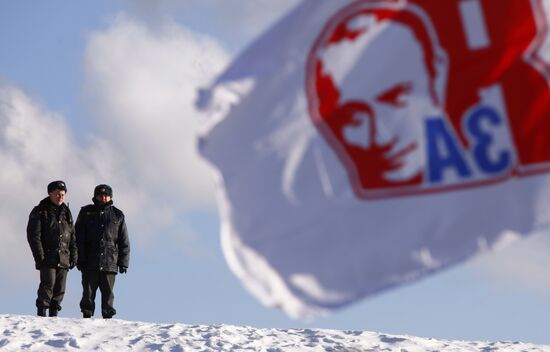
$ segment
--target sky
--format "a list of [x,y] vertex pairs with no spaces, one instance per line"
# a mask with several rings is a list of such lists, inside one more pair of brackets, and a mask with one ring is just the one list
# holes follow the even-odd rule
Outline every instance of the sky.
[[[58,0],[45,2],[21,1],[0,1],[0,194],[4,200],[0,205],[0,250],[0,314],[34,314],[38,277],[26,239],[25,228],[30,209],[46,196],[46,184],[60,178],[68,184],[67,200],[75,218],[79,208],[91,202],[94,186],[102,182],[113,186],[115,205],[126,213],[132,248],[129,274],[116,276],[115,297],[118,318],[151,322],[177,322],[191,324],[230,324],[261,327],[297,328],[301,327],[364,330],[448,339],[521,341],[550,345],[546,320],[550,307],[550,235],[543,231],[500,251],[484,255],[423,280],[375,296],[321,318],[308,322],[292,320],[275,309],[264,307],[245,290],[226,265],[219,243],[219,222],[212,171],[196,152],[196,132],[202,117],[195,107],[198,89],[208,85],[252,40],[297,4],[299,0],[217,0],[99,1],[78,3]],[[80,272],[71,270],[61,316],[79,318]]]

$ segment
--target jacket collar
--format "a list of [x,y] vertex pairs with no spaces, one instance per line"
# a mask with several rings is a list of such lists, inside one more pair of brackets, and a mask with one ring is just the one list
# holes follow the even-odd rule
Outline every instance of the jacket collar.
[[49,197],[45,197],[47,198],[42,199],[39,204],[40,206],[49,208],[53,209],[58,210],[62,209],[66,207],[65,203],[63,203],[60,205],[59,206],[55,204],[52,202],[51,201]]
[[113,205],[113,201],[111,200],[105,204],[99,201],[94,197],[92,200],[95,206],[99,209],[105,209]]
[[68,208],[65,203],[63,203],[59,206],[51,202],[50,198],[48,196],[41,201],[40,200],[39,206],[43,209],[47,211],[53,212],[58,217],[67,212]]

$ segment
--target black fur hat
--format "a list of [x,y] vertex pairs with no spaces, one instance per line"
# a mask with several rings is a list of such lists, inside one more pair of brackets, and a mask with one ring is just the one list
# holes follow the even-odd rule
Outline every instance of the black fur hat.
[[111,187],[109,185],[103,184],[99,184],[101,185],[97,185],[94,190],[94,197],[100,195],[106,195],[111,197],[113,196],[113,192]]
[[67,190],[65,182],[58,180],[59,181],[54,181],[48,184],[47,189],[48,193],[50,193],[54,191],[55,190],[62,190],[67,191]]

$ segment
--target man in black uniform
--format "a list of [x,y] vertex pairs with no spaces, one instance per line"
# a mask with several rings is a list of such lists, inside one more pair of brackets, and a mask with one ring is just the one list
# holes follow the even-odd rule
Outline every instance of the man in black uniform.
[[48,196],[31,210],[27,227],[27,238],[34,258],[36,270],[40,270],[40,284],[37,292],[38,296],[36,302],[38,316],[45,316],[48,308],[50,317],[57,316],[65,293],[67,271],[73,268],[77,261],[77,250],[72,216],[69,208],[64,202],[67,189],[64,181],[54,181],[47,186]]
[[76,231],[76,236],[79,258],[77,266],[82,273],[83,296],[80,303],[80,307],[84,318],[89,318],[94,315],[96,293],[99,286],[101,293],[101,309],[103,318],[109,319],[117,313],[113,306],[114,297],[113,290],[117,272],[126,273],[129,263],[129,256],[130,250],[127,229],[123,212],[113,205],[112,197],[113,193],[111,187],[104,184],[96,186],[94,192],[93,203],[82,207],[79,214],[75,225]]

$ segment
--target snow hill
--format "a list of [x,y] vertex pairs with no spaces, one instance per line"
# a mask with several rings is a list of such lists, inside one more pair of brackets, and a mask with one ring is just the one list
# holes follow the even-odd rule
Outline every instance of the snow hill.
[[264,351],[268,352],[305,351],[361,352],[366,351],[405,351],[409,352],[442,351],[464,352],[469,351],[550,351],[550,345],[545,346],[515,342],[496,342],[450,341],[416,337],[391,335],[364,331],[346,331],[319,329],[267,329],[222,325],[213,326],[177,324],[159,324],[118,320],[59,318],[44,318],[14,315],[0,315],[0,351],[172,351]]

